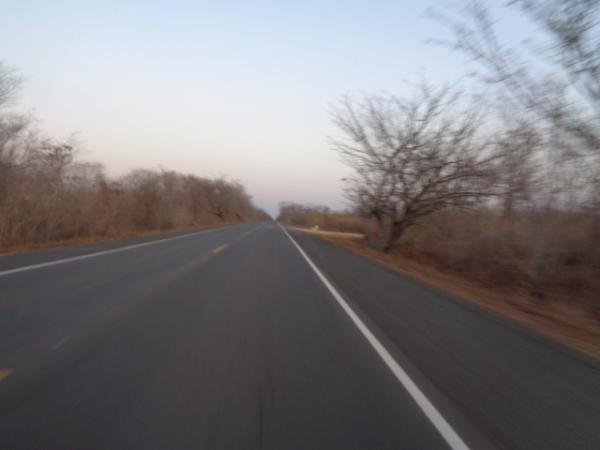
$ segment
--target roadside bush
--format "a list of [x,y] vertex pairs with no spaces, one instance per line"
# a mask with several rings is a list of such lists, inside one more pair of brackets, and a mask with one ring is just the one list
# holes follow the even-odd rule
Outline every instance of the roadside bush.
[[331,231],[358,233],[365,234],[370,232],[372,225],[369,221],[351,212],[339,212],[333,211],[326,207],[320,206],[307,206],[289,202],[284,202],[280,204],[278,220],[284,223],[300,227],[309,228],[317,227],[322,230]]
[[507,218],[497,210],[484,208],[470,211],[452,210],[441,211],[422,221],[419,226],[412,229],[401,240],[395,251],[408,257],[475,281],[497,290],[522,292],[539,302],[560,302],[570,306],[582,308],[600,319],[600,273],[599,218],[589,213],[554,210],[526,210]]

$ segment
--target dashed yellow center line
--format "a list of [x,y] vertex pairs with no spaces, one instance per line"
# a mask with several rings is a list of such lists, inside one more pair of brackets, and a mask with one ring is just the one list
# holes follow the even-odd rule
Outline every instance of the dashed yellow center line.
[[8,378],[13,371],[13,369],[11,368],[3,368],[1,369],[0,370],[0,382],[4,381],[7,377]]
[[213,255],[216,255],[223,251],[226,247],[227,249],[227,244],[224,244],[217,247],[212,251]]

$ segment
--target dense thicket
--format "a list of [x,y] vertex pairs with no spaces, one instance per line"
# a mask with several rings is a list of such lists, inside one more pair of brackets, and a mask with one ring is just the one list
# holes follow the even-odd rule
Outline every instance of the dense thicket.
[[224,178],[211,179],[164,170],[134,169],[121,178],[113,179],[107,177],[100,163],[87,162],[78,158],[77,146],[74,142],[52,140],[41,137],[31,129],[29,119],[13,112],[9,108],[19,85],[19,77],[11,70],[0,63],[0,249],[69,239],[102,236],[117,236],[139,231],[166,230],[266,218],[267,214],[256,208],[242,185]]

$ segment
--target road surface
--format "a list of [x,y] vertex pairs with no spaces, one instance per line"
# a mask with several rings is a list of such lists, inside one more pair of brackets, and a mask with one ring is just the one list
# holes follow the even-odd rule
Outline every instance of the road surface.
[[288,235],[275,221],[228,226],[156,240],[146,239],[0,257],[0,449],[488,449],[600,449],[600,372],[598,364],[499,317],[313,236],[290,230]]

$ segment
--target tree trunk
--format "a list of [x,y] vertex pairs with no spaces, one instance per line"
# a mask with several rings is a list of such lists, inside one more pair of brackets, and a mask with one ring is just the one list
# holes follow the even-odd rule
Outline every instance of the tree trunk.
[[384,235],[380,235],[381,243],[381,250],[385,253],[389,253],[393,249],[394,245],[400,238],[404,233],[408,226],[408,224],[404,221],[394,221],[388,224],[386,232]]
[[377,240],[376,245],[380,250],[384,250],[388,243],[388,237],[390,233],[389,222],[385,220],[383,216],[374,216],[377,224]]

